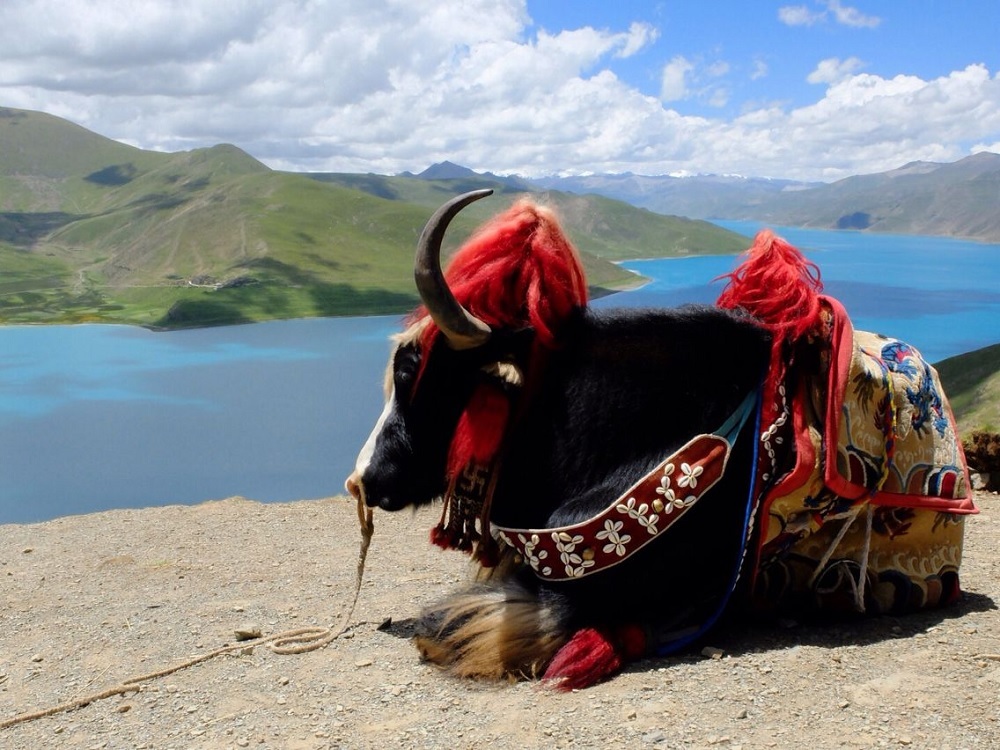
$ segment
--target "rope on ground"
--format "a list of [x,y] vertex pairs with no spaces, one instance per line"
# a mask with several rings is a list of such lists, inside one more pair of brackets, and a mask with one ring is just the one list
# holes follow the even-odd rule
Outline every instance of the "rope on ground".
[[350,628],[350,620],[357,602],[362,582],[366,557],[374,531],[373,516],[371,509],[366,508],[364,502],[359,499],[357,509],[362,535],[356,572],[355,590],[350,606],[343,612],[337,627],[314,626],[285,631],[271,636],[232,644],[186,660],[175,665],[125,680],[121,684],[48,708],[22,714],[0,722],[0,731],[24,723],[84,707],[94,702],[118,695],[140,691],[143,683],[180,671],[225,654],[252,648],[261,645],[267,645],[273,653],[284,655],[299,654],[321,649],[345,633]]

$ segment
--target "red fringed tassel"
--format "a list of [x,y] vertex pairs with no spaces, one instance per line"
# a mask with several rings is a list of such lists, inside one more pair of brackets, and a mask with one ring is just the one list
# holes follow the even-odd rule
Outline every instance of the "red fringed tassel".
[[820,322],[822,282],[818,267],[803,256],[801,252],[768,229],[758,233],[746,254],[746,258],[735,271],[722,277],[728,279],[727,285],[717,300],[717,306],[729,309],[742,308],[757,318],[773,335],[770,369],[764,385],[766,404],[774,403],[774,393],[783,378],[789,347],[797,341],[819,329]]
[[608,636],[602,631],[590,628],[577,631],[572,637],[554,656],[543,677],[543,681],[551,682],[554,687],[561,690],[581,689],[597,683],[620,670],[622,663],[621,657]]
[[448,476],[455,477],[470,463],[489,464],[500,448],[510,413],[510,397],[497,388],[486,384],[478,386],[458,422],[450,448],[447,470]]
[[618,629],[613,636],[603,629],[585,628],[577,631],[552,659],[543,677],[543,681],[550,682],[555,689],[567,691],[589,687],[617,673],[626,662],[641,657],[645,651],[646,638],[643,630],[637,626],[623,626]]

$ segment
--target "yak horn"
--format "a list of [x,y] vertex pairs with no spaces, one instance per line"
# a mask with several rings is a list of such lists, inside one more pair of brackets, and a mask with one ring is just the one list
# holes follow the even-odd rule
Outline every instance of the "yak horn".
[[458,302],[446,283],[440,262],[441,244],[448,225],[461,209],[475,201],[492,194],[492,189],[483,189],[466,193],[452,199],[439,208],[428,221],[420,236],[415,258],[414,277],[419,294],[431,317],[453,349],[471,349],[483,344],[490,338],[491,330],[488,324],[474,316]]

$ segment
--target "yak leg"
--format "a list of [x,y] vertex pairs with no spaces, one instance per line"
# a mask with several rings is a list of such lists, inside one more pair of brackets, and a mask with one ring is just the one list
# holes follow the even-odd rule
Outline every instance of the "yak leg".
[[442,667],[455,676],[494,679],[536,678],[542,674],[554,655],[566,642],[571,634],[565,628],[554,607],[543,602],[532,592],[511,580],[477,584],[466,590],[454,594],[424,611],[418,621],[415,642],[424,659]]

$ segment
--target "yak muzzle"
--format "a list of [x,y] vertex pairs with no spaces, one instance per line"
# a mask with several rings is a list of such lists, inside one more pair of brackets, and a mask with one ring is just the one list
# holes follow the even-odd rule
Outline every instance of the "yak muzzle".
[[345,481],[345,490],[356,500],[364,500],[364,491],[361,479],[357,472],[353,472]]

